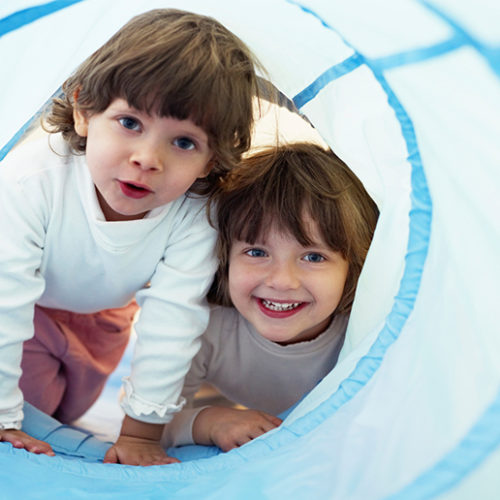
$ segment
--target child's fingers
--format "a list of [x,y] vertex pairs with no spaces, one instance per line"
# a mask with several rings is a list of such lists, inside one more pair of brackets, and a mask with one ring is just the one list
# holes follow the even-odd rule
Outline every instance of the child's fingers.
[[106,453],[103,460],[103,463],[118,463],[118,456],[116,451],[114,447],[111,447]]
[[243,436],[236,442],[234,447],[239,447],[251,441],[256,437],[259,437],[257,436],[263,434],[261,433],[255,436],[247,435],[249,436]]
[[273,415],[267,414],[268,413],[263,413],[264,417],[275,427],[277,427],[281,425],[282,421],[283,420]]
[[140,457],[138,465],[146,466],[155,465],[166,465],[174,463],[181,463],[178,459],[168,456],[163,451],[160,455],[155,453],[151,454],[145,454]]
[[10,442],[13,447],[20,449],[25,449],[30,452],[37,454],[45,454],[49,456],[56,456],[49,444],[43,441],[38,440],[19,430],[10,429],[6,430],[0,431],[0,441]]
[[55,456],[54,452],[49,444],[41,441],[34,441],[36,442],[31,442],[26,445],[25,448],[29,451],[36,454],[44,454],[48,456]]
[[156,463],[153,465],[163,465],[177,463],[181,463],[179,462],[181,461],[176,458],[168,456],[166,456]]

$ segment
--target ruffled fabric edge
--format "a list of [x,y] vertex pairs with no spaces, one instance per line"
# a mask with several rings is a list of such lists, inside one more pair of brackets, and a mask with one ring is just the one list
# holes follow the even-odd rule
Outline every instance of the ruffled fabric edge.
[[171,421],[174,414],[178,412],[182,409],[186,402],[185,397],[180,397],[177,403],[170,403],[160,404],[146,400],[137,394],[134,389],[129,377],[122,378],[124,390],[120,399],[120,405],[127,415],[135,419],[151,423],[167,423]]

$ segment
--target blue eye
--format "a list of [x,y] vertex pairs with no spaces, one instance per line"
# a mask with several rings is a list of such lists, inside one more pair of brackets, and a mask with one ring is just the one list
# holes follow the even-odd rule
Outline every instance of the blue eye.
[[317,253],[310,253],[306,255],[305,254],[304,259],[308,262],[315,263],[319,263],[324,261],[325,259],[323,256]]
[[140,125],[138,121],[134,118],[130,117],[123,117],[118,120],[121,125],[125,128],[129,130],[138,130],[140,129]]
[[248,250],[244,253],[251,257],[256,257],[256,258],[268,256],[264,250],[257,248],[252,248]]
[[174,145],[175,145],[181,149],[186,150],[191,150],[195,148],[195,144],[190,138],[186,137],[179,137],[174,140]]

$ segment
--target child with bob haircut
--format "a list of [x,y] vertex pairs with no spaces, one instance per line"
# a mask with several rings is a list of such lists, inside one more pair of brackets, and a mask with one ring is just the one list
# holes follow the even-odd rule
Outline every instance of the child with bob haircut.
[[224,451],[241,445],[279,425],[282,421],[275,416],[292,406],[334,367],[342,344],[358,280],[378,218],[378,209],[356,176],[334,153],[312,143],[298,143],[263,150],[248,158],[223,181],[217,197],[218,253],[220,264],[209,296],[213,304],[208,329],[202,337],[202,345],[185,380],[183,395],[191,403],[202,382],[209,382],[227,398],[248,408],[244,410],[224,407],[187,408],[178,413],[166,428],[163,442],[165,446],[193,443],[218,446]]
[[61,97],[54,99],[43,126],[51,134],[24,143],[11,152],[0,170],[0,440],[35,453],[54,454],[50,446],[21,431],[23,399],[66,423],[80,417],[98,397],[106,380],[122,356],[138,304],[141,308],[136,325],[137,339],[130,377],[125,379],[122,406],[126,414],[118,440],[105,456],[105,461],[144,465],[174,462],[158,444],[163,427],[184,404],[180,394],[184,378],[208,322],[209,312],[205,297],[216,268],[214,249],[216,234],[205,214],[206,198],[211,195],[219,179],[237,163],[250,144],[252,124],[252,102],[257,93],[256,60],[241,40],[212,18],[172,9],[157,9],[135,17],[76,69],[63,85]]

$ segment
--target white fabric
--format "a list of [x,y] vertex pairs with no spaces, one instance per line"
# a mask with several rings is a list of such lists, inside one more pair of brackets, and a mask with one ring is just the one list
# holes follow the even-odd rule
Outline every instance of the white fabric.
[[215,233],[206,220],[203,201],[184,196],[166,206],[154,210],[143,220],[120,222],[105,222],[84,157],[72,155],[60,136],[44,137],[16,148],[3,163],[0,173],[0,292],[2,299],[0,303],[0,422],[21,421],[22,414],[19,408],[22,398],[18,385],[23,341],[33,337],[33,304],[85,313],[126,305],[135,295],[142,309],[135,327],[138,337],[130,379],[126,380],[127,396],[122,403],[126,413],[141,420],[163,423],[171,418],[171,412],[179,410],[182,402],[179,398],[183,378],[199,345],[198,337],[206,328],[208,313],[204,297],[215,267],[213,252]]
[[343,342],[348,319],[346,314],[335,316],[327,330],[313,340],[282,346],[261,336],[250,323],[233,308],[214,307],[211,312],[209,325],[202,338],[201,349],[193,360],[190,370],[186,377],[182,394],[187,400],[186,408],[176,414],[166,430],[165,445],[180,445],[193,443],[192,432],[192,425],[201,408],[192,408],[194,397],[203,382],[207,382],[217,388],[221,394],[233,402],[252,409],[256,409],[277,415],[288,409],[307,393],[335,366]]
[[[360,280],[341,362],[289,417],[286,425],[307,427],[293,440],[286,428],[219,458],[163,470],[96,467],[85,487],[91,498],[99,475],[107,485],[111,470],[123,481],[122,496],[152,483],[151,497],[192,498],[282,498],[383,499],[394,493],[396,498],[497,499],[500,488],[499,469],[498,418],[483,426],[482,443],[464,441],[500,395],[500,336],[498,332],[500,229],[498,222],[500,182],[500,93],[499,76],[500,20],[497,0],[466,1],[462,0],[251,0],[154,0],[109,2],[86,0],[4,35],[0,40],[2,75],[0,82],[0,108],[5,119],[0,122],[0,143],[3,147],[77,65],[134,14],[156,7],[177,7],[215,16],[241,37],[264,63],[272,80],[287,96],[294,97],[351,54],[360,54],[361,66],[335,78],[300,108],[337,153],[351,166],[380,205],[381,221]],[[420,153],[433,204],[432,223],[421,239],[431,240],[421,283],[414,267],[405,260],[409,224],[418,211],[409,216],[409,154]],[[357,380],[350,378],[371,347],[395,302],[403,269],[416,272],[417,287],[410,317],[389,349],[382,354],[380,368]],[[396,100],[406,112],[418,142],[410,153],[402,140],[405,117],[397,116],[391,106]],[[12,477],[18,478],[34,461],[32,457],[6,455],[2,471],[12,463]],[[337,399],[337,388],[357,386],[359,391],[333,408],[326,419],[324,405]],[[426,472],[435,474],[420,490],[397,494],[421,479]],[[6,15],[20,9],[18,0],[2,1],[0,8]],[[49,466],[43,467],[43,474],[54,484]],[[75,467],[67,479],[72,488],[77,471]],[[39,491],[40,478],[35,477],[33,491]],[[60,484],[63,467],[58,467],[56,480]],[[116,495],[119,480],[110,485]],[[22,6],[40,4],[23,0]],[[168,491],[158,491],[161,482]],[[388,66],[385,56],[394,58]]]

